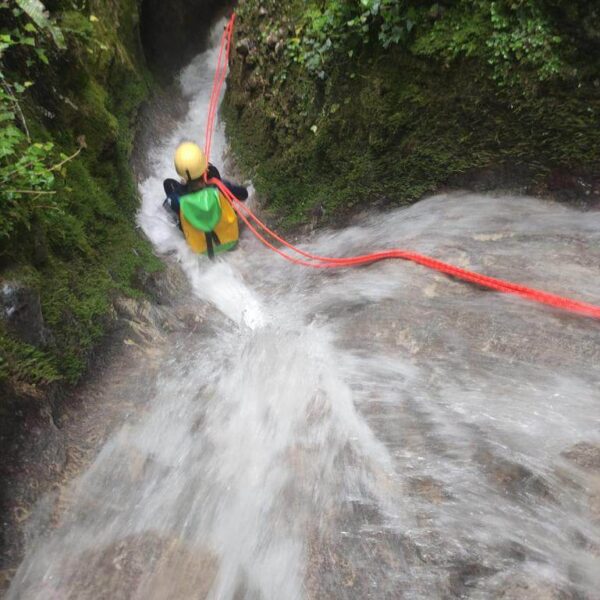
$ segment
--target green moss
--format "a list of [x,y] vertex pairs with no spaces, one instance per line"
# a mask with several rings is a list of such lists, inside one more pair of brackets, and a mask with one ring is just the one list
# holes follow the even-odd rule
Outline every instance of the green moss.
[[60,380],[61,376],[57,368],[55,358],[50,354],[12,338],[0,329],[0,382],[9,380],[14,383],[41,384],[48,384]]
[[[572,36],[573,23],[555,18],[552,27],[565,27],[562,61],[567,66],[554,77],[536,77],[544,68],[540,55],[519,63],[515,46],[526,24],[520,15],[502,25],[512,48],[501,64],[490,64],[486,33],[498,25],[482,12],[485,2],[467,11],[445,7],[443,17],[424,13],[423,19],[411,32],[410,41],[384,49],[374,38],[355,49],[339,45],[330,51],[325,81],[269,48],[258,31],[290,31],[290,22],[297,30],[306,17],[304,3],[292,4],[280,11],[273,6],[267,17],[258,17],[258,2],[247,1],[238,21],[238,38],[249,37],[258,44],[249,61],[235,56],[224,111],[228,135],[242,168],[251,176],[268,206],[287,226],[307,220],[314,206],[322,203],[331,222],[358,205],[410,203],[448,181],[451,177],[477,168],[509,164],[530,173],[533,182],[556,168],[595,169],[600,162],[599,95],[600,62],[586,59],[597,38]],[[511,85],[497,75],[500,67],[510,75]],[[537,12],[539,18],[550,23],[550,13]],[[590,12],[583,4],[578,15]],[[294,33],[287,33],[282,40],[293,38]]]
[[[98,20],[90,20],[91,11],[73,13],[70,1],[62,3],[68,11],[62,15],[62,25],[73,31],[68,36],[69,51],[57,57],[32,89],[39,94],[27,107],[29,127],[36,139],[51,140],[66,156],[75,152],[77,136],[85,135],[87,147],[69,166],[56,185],[56,201],[61,211],[40,209],[31,227],[22,227],[0,251],[3,279],[15,279],[39,291],[44,322],[52,334],[52,342],[46,348],[33,348],[0,331],[0,376],[13,383],[44,384],[61,378],[69,382],[76,382],[87,366],[90,355],[110,324],[113,298],[118,294],[141,297],[146,293],[139,286],[145,274],[162,269],[162,263],[153,255],[150,243],[140,235],[135,223],[138,199],[129,161],[138,107],[148,94],[152,81],[143,63],[137,29],[137,3],[133,0],[117,4],[104,0],[94,3],[93,14]],[[53,112],[53,119],[47,119],[45,110]]]
[[47,236],[51,259],[37,269],[44,284],[40,289],[43,315],[49,328],[54,332],[56,341],[54,352],[59,360],[61,372],[69,381],[76,381],[87,363],[87,358],[95,343],[102,337],[111,305],[110,299],[117,292],[139,297],[143,295],[136,282],[138,271],[153,272],[162,268],[162,264],[153,254],[148,242],[141,238],[133,226],[133,216],[136,200],[133,185],[120,189],[119,194],[110,193],[112,186],[91,175],[86,160],[80,160],[70,170],[64,190],[70,216],[57,227],[48,231]]

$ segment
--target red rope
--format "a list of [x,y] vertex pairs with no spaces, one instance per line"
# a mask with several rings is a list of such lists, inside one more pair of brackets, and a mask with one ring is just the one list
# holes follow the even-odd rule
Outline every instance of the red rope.
[[[259,240],[267,247],[289,262],[306,267],[324,269],[349,267],[369,264],[388,259],[400,259],[407,260],[467,282],[500,292],[512,294],[566,311],[600,319],[600,306],[595,305],[560,296],[501,279],[491,277],[467,270],[408,250],[392,249],[351,257],[336,258],[316,255],[296,247],[270,229],[244,204],[238,200],[219,179],[211,179],[209,183],[216,185],[229,201],[239,217]],[[205,150],[208,158],[210,154],[214,124],[221,91],[226,77],[231,47],[235,17],[234,13],[223,32],[207,122]],[[302,257],[298,258],[277,247],[265,236],[269,236],[290,251]]]
[[213,85],[210,101],[205,132],[205,154],[208,161],[210,156],[212,144],[212,139],[214,128],[214,121],[216,117],[220,95],[227,74],[230,52],[235,20],[235,12],[231,17],[226,26],[222,36]]

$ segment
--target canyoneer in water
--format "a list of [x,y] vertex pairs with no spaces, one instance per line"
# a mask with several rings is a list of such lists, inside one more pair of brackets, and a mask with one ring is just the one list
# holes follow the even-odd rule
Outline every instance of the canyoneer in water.
[[[217,168],[208,162],[204,153],[198,145],[192,142],[183,142],[178,147],[175,154],[175,168],[182,180],[166,179],[163,185],[167,196],[162,205],[175,215],[189,245],[195,252],[207,255],[211,258],[217,253],[231,249],[237,244],[239,234],[237,217],[234,210],[226,199],[214,185],[207,184],[206,181],[215,178],[221,180],[220,174]],[[240,200],[245,201],[249,194],[245,187],[223,180],[228,189]]]

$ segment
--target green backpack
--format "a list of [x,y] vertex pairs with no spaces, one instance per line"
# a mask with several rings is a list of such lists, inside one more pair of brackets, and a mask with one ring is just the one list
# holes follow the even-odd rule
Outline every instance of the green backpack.
[[206,187],[198,191],[185,195],[180,198],[180,210],[187,221],[196,229],[207,233],[212,232],[220,221],[222,213],[218,190],[214,187]]

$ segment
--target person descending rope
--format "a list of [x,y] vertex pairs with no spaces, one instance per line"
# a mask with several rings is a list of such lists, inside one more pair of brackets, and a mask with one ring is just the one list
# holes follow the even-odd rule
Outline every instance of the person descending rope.
[[174,161],[176,170],[183,181],[178,181],[171,178],[164,179],[163,185],[166,197],[163,203],[164,208],[173,214],[176,218],[181,229],[180,208],[180,200],[182,196],[198,191],[207,186],[206,179],[219,179],[240,201],[245,201],[248,197],[248,190],[243,186],[222,179],[218,169],[212,164],[208,162],[203,151],[197,144],[188,141],[182,143],[177,147]]
[[174,215],[190,246],[196,252],[213,258],[215,253],[233,248],[238,242],[238,225],[235,213],[230,205],[217,188],[216,182],[240,200],[245,201],[248,196],[248,191],[245,187],[222,179],[217,168],[208,162],[206,155],[198,145],[190,141],[179,144],[175,154],[175,167],[182,180],[166,179],[163,184],[166,195],[163,206]]

